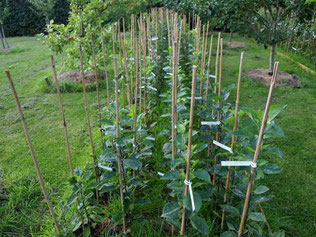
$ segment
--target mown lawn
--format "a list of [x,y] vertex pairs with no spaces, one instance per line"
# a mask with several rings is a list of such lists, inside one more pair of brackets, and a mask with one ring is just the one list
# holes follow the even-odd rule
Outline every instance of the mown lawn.
[[[0,165],[3,170],[3,176],[0,180],[0,184],[5,188],[8,198],[0,201],[0,236],[27,236],[31,233],[35,236],[52,236],[53,227],[37,181],[33,164],[11,91],[4,73],[4,69],[10,69],[24,110],[34,146],[42,173],[57,213],[60,212],[60,202],[69,192],[67,181],[69,173],[68,165],[60,113],[56,94],[45,93],[45,86],[44,77],[51,77],[50,50],[34,37],[9,38],[9,43],[18,47],[6,53],[0,52]],[[286,231],[288,236],[316,236],[316,200],[316,167],[315,163],[316,145],[316,83],[315,76],[305,72],[296,65],[276,56],[280,63],[280,70],[298,75],[301,80],[301,88],[297,89],[288,87],[276,88],[273,100],[273,104],[287,104],[287,107],[275,121],[284,129],[285,137],[276,139],[272,141],[285,152],[285,159],[276,161],[283,169],[282,173],[278,175],[268,176],[265,182],[271,188],[270,193],[275,197],[263,207],[272,229],[282,228]],[[83,166],[86,162],[90,163],[88,137],[82,93],[66,93],[62,95],[69,129],[71,149],[74,166]],[[260,83],[250,81],[244,77],[242,82],[241,99],[241,106],[249,106],[263,109],[268,91],[268,87]],[[267,68],[269,51],[255,44],[252,40],[234,36],[234,41],[246,41],[244,69],[255,68]],[[240,49],[225,49],[223,73],[223,83],[227,85],[235,82],[237,78]],[[93,124],[97,122],[96,93],[90,92],[88,96]],[[65,70],[62,66],[62,61],[66,57],[62,55],[56,57],[58,71]],[[102,90],[102,99],[105,103],[105,92]],[[97,142],[97,151],[100,155],[100,148]],[[228,36],[224,35],[226,41]]]

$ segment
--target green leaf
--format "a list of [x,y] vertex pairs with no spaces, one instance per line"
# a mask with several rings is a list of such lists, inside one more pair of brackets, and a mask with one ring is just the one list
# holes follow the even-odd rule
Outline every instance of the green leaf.
[[207,148],[208,145],[207,144],[203,144],[201,143],[199,144],[194,148],[193,153],[196,154],[202,151]]
[[271,105],[269,110],[268,117],[268,118],[267,122],[270,123],[271,123],[271,122],[281,111],[287,107],[287,105]]
[[272,197],[271,195],[267,195],[265,196],[261,196],[255,197],[255,201],[254,199],[255,203],[258,203],[256,204],[260,203],[269,201]]
[[[198,192],[193,192],[194,203],[195,205],[195,211],[193,212],[197,213],[200,209],[202,205],[202,199]],[[188,211],[189,210],[192,211],[192,206],[191,197],[189,193],[188,193],[184,200],[184,205]]]
[[223,232],[220,236],[221,237],[237,237],[237,233],[236,233],[232,231],[227,231]]
[[263,185],[261,185],[257,187],[254,192],[256,194],[262,194],[268,191],[269,189],[269,188]]
[[91,234],[90,227],[87,226],[84,228],[83,237],[89,237]]
[[126,159],[122,162],[124,162],[124,167],[126,168],[130,168],[136,170],[141,168],[142,167],[142,163],[138,160],[137,159],[129,158],[130,159]]
[[269,164],[264,165],[263,168],[263,172],[266,174],[277,174],[281,172],[282,171],[282,167],[281,169],[278,165],[269,163]]
[[78,228],[79,230],[79,226],[80,227],[82,223],[79,219],[80,218],[76,218],[72,223],[74,227],[72,231],[75,232]]
[[67,206],[69,206],[74,203],[77,199],[78,196],[77,195],[73,195],[71,196],[70,196],[67,202]]
[[258,221],[265,222],[266,220],[265,216],[264,215],[264,214],[257,212],[251,212],[250,214],[249,212],[248,218],[254,221]]
[[179,170],[172,170],[168,172],[164,174],[165,175],[161,177],[161,179],[166,180],[174,180],[179,179],[181,178],[181,174]]
[[115,124],[113,123],[114,122],[108,119],[104,118],[100,120],[99,121],[99,122],[104,123],[111,125]]
[[178,123],[176,126],[177,132],[180,133],[185,133],[186,129],[185,125]]
[[177,202],[173,201],[168,203],[164,206],[163,210],[162,217],[167,218],[175,219],[173,218],[178,217],[178,212],[181,208]]
[[240,214],[237,208],[234,207],[229,205],[221,205],[221,208],[225,210],[226,212],[230,213],[235,216],[239,216]]
[[194,171],[193,173],[195,177],[196,175],[196,177],[209,183],[211,183],[211,179],[209,173],[205,170],[199,169],[201,170]]
[[270,154],[275,154],[279,156],[280,156],[283,160],[285,156],[283,152],[279,148],[273,147],[268,147],[264,149],[264,152]]
[[175,145],[178,149],[183,150],[187,149],[186,148],[185,143],[186,145],[186,142],[185,135],[181,133],[177,135],[175,139]]
[[190,218],[190,219],[192,226],[201,233],[207,236],[209,235],[209,227],[204,219],[196,215],[195,215]]
[[180,164],[184,163],[184,160],[182,159],[176,159],[171,161],[171,166],[170,164],[171,169],[174,169],[175,168]]

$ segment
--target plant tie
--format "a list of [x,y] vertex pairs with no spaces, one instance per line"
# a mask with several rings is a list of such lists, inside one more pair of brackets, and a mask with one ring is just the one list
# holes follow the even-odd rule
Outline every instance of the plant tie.
[[189,190],[191,201],[192,209],[193,213],[195,210],[195,206],[193,194],[192,187],[192,182],[189,180],[184,180],[184,184],[188,186],[189,186]]
[[252,168],[256,169],[257,167],[257,163],[255,162],[251,162],[250,165]]

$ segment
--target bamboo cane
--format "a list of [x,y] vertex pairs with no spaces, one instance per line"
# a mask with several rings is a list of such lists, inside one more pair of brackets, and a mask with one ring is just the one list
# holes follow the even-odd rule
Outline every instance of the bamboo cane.
[[128,70],[127,54],[126,47],[126,42],[124,39],[123,47],[124,63],[125,73],[126,77],[127,89],[127,95],[128,105],[128,109],[131,110],[131,95],[130,90],[131,90],[130,86],[130,82]]
[[54,212],[48,195],[45,186],[44,181],[42,177],[38,163],[33,146],[31,140],[28,129],[25,119],[24,113],[23,113],[19,99],[13,82],[12,79],[11,74],[9,70],[5,70],[5,72],[12,90],[13,95],[18,109],[24,130],[24,131],[29,147],[33,161],[36,171],[37,175],[44,197],[49,209],[49,211],[52,217],[57,231],[59,235],[61,235],[61,231]]
[[211,36],[209,51],[208,57],[207,70],[207,75],[206,88],[205,101],[209,100],[208,99],[208,92],[209,82],[210,66],[212,52],[213,40],[213,33]]
[[[170,28],[169,15],[169,11],[167,8],[166,20],[167,18],[167,24],[168,40],[168,48],[169,56],[171,59],[171,53],[169,49],[171,46],[171,35]],[[171,60],[170,63],[171,65]]]
[[[231,143],[231,151],[234,151],[234,146],[236,138],[234,134],[234,133],[237,129],[238,125],[238,114],[239,106],[240,94],[240,90],[242,74],[243,62],[244,56],[244,52],[241,52],[240,64],[239,69],[238,79],[237,86],[237,91],[235,108],[234,119],[233,131]],[[231,167],[229,165],[226,177],[225,191],[224,198],[224,204],[228,203],[227,202],[227,198],[229,190],[230,176]],[[224,229],[225,211],[223,210],[222,214],[221,225],[221,229]],[[229,159],[231,161],[232,159],[232,155]]]
[[137,107],[138,93],[138,89],[139,71],[139,50],[138,41],[136,38],[136,73],[135,90],[135,94],[134,92],[135,97],[134,116],[134,127],[133,125],[134,132],[134,136],[133,149],[135,152],[137,145],[137,137],[136,133],[137,129]]
[[201,21],[199,19],[201,18],[197,17],[197,26],[196,30],[197,28],[196,44],[196,50],[195,48],[196,56],[196,65],[198,65],[199,61],[200,44],[200,40],[201,26]]
[[[193,67],[192,76],[192,81],[191,96],[190,115],[189,127],[188,144],[187,156],[186,169],[186,181],[189,182],[190,178],[190,165],[191,151],[192,137],[193,127],[194,107],[195,94],[196,84],[196,74],[197,66],[194,65]],[[180,235],[183,236],[185,231],[185,224],[186,210],[184,205],[183,208],[181,230]],[[184,198],[187,196],[188,192],[188,187],[189,186],[185,185],[184,192]]]
[[[55,79],[56,88],[60,106],[63,124],[64,129],[65,139],[67,150],[68,160],[70,172],[70,174],[73,178],[74,174],[71,155],[70,148],[68,133],[67,125],[64,113],[64,111],[61,96],[60,88],[56,71],[55,61],[53,55],[51,55],[51,61],[53,73],[54,81]],[[82,225],[82,229],[84,232],[84,219],[81,213],[80,212],[80,217],[83,224]],[[77,204],[79,207],[80,203],[79,200],[77,198]]]
[[59,101],[59,103],[61,111],[62,118],[64,129],[66,145],[67,148],[68,162],[71,176],[74,176],[74,173],[73,168],[71,155],[69,142],[67,125],[66,120],[64,115],[64,111],[61,97],[60,88],[57,76],[55,64],[54,58],[55,57],[51,56],[51,61],[53,72],[53,76],[55,80],[57,93]]
[[[277,78],[279,62],[276,62],[274,66],[274,73],[271,80],[269,92],[267,100],[264,114],[261,125],[257,143],[255,152],[254,157],[252,162],[253,164],[257,164],[257,162],[262,144],[264,132],[266,124],[268,117],[269,110],[275,85],[276,78]],[[251,191],[254,178],[256,171],[256,165],[252,165],[251,171],[248,184],[246,196],[243,209],[241,220],[238,233],[238,237],[241,237],[244,227],[248,211],[251,194]]]
[[[223,57],[223,40],[221,37],[220,42],[220,62],[219,75],[218,92],[218,96],[221,96],[221,89],[222,75]],[[213,186],[217,185],[216,184],[216,173],[214,168],[213,177]],[[221,119],[221,114],[219,110],[217,113],[217,121],[220,121]],[[219,141],[220,139],[220,135],[218,131],[216,133],[216,141]],[[218,157],[216,155],[214,161],[214,166],[216,165],[218,161]],[[218,102],[218,106],[221,107],[222,105],[221,99],[219,99]]]
[[[97,66],[97,60],[95,52],[95,39],[93,33],[91,36],[91,40],[92,54],[93,60],[94,66],[93,64],[95,77],[96,82],[97,98],[98,116],[98,117],[100,121],[102,117],[101,114],[101,108],[100,97],[99,82],[99,78]],[[100,135],[102,151],[104,148],[103,132],[100,128]]]
[[[123,186],[122,179],[122,164],[121,151],[119,146],[116,146],[117,155],[117,159],[119,176],[120,192],[120,196],[122,212],[123,227],[123,231],[124,237],[126,234],[126,226],[125,215]],[[118,88],[118,80],[117,63],[117,59],[115,54],[113,54],[114,56],[114,66],[115,90],[115,96],[116,116],[116,139],[119,139],[120,137],[120,127],[119,120],[120,122],[119,109]]]
[[[146,72],[147,62],[146,58],[147,54],[146,39],[146,25],[144,21],[143,26],[143,66],[144,84],[144,106],[145,118],[145,122],[144,120],[146,127],[147,125],[148,116],[147,105],[147,77]],[[147,40],[149,40],[148,38]]]
[[177,40],[175,39],[173,43],[173,69],[172,88],[172,160],[175,160],[175,158],[177,151],[175,144],[175,139],[177,134],[176,130],[177,116],[177,73],[178,75],[177,68],[177,57],[178,59],[177,50]]
[[[86,92],[85,79],[83,62],[82,45],[81,41],[79,41],[79,47],[80,63],[81,81],[82,79],[83,92],[85,107],[86,116],[88,127],[89,136],[91,149],[92,159],[93,157],[94,172],[96,180],[97,183],[98,181],[98,177],[97,162],[95,153],[95,149],[94,145],[92,132],[90,120],[89,109],[89,107]],[[96,196],[97,200],[99,198],[98,191],[96,188]]]
[[207,44],[207,40],[205,38],[206,33],[205,29],[205,25],[203,25],[202,42],[202,56],[201,61],[200,78],[200,96],[203,97],[203,78],[204,74],[205,60],[205,44]]
[[108,107],[110,103],[110,99],[109,84],[108,73],[107,69],[106,60],[106,54],[104,40],[104,36],[102,31],[101,33],[101,39],[102,49],[103,59],[105,74],[106,79],[106,83],[107,99],[107,105]]

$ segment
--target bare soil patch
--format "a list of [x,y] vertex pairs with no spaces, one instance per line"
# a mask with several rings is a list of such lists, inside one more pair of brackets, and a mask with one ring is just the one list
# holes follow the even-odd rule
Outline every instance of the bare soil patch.
[[[66,81],[71,81],[79,83],[81,83],[81,78],[80,71],[67,71],[69,72],[64,72],[57,76],[59,81],[63,81],[68,80]],[[95,82],[95,76],[94,71],[87,71],[89,72],[85,72],[85,83],[88,84]],[[101,74],[99,71],[98,77],[100,80],[105,79],[105,73],[102,72]]]
[[227,45],[229,48],[244,48],[246,46],[245,42],[228,42]]
[[[299,88],[300,86],[300,81],[298,77],[294,74],[290,74],[285,72],[278,71],[278,76],[276,82],[276,86],[291,86],[295,88]],[[267,69],[250,69],[246,70],[246,76],[252,80],[258,82],[256,81],[262,82],[265,84],[269,85],[271,80],[271,76],[268,74],[269,70]]]

